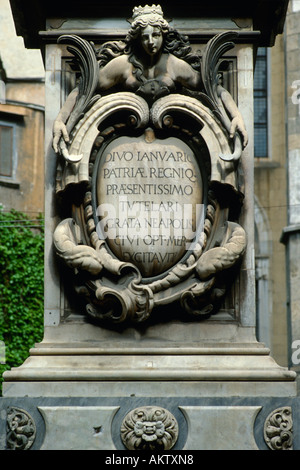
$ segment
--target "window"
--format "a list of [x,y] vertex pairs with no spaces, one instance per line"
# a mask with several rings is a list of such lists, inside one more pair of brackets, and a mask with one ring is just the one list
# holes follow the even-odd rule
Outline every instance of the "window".
[[5,104],[6,100],[6,88],[5,83],[2,79],[1,81],[1,69],[0,72],[0,104]]
[[258,48],[254,77],[254,153],[255,157],[261,157],[265,158],[268,157],[268,65],[267,48]]
[[0,123],[0,176],[9,177],[13,177],[13,126],[5,125]]
[[14,140],[15,126],[8,123],[0,122],[0,178],[14,178]]

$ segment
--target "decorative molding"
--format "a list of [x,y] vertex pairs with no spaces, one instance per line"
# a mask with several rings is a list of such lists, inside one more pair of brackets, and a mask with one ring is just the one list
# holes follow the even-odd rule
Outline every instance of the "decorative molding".
[[295,225],[290,225],[286,227],[283,228],[282,233],[280,238],[280,242],[286,245],[289,241],[291,236],[296,235],[298,235],[300,232],[300,224],[293,224]]
[[[164,292],[168,291],[171,298],[179,300],[185,310],[195,316],[204,316],[212,313],[215,309],[214,304],[218,303],[225,294],[226,289],[217,285],[217,274],[234,266],[240,259],[246,247],[246,235],[244,229],[238,224],[227,220],[226,211],[220,208],[219,200],[213,189],[204,194],[206,205],[202,229],[198,229],[198,237],[185,258],[170,269],[166,269],[158,278],[145,281],[137,267],[113,255],[107,245],[107,241],[100,238],[97,229],[97,207],[101,201],[95,201],[95,190],[87,182],[95,180],[94,174],[97,170],[97,166],[93,160],[95,153],[101,154],[118,129],[145,129],[150,120],[154,128],[173,135],[175,128],[178,135],[183,134],[177,124],[173,113],[191,117],[202,128],[199,135],[185,135],[184,139],[197,150],[197,145],[202,146],[203,138],[209,155],[210,187],[216,184],[217,192],[222,185],[232,192],[232,199],[238,203],[239,194],[236,188],[234,163],[221,160],[218,155],[230,153],[226,137],[217,121],[206,107],[195,98],[172,94],[157,100],[149,112],[147,103],[140,97],[128,91],[99,99],[86,114],[83,120],[78,122],[72,134],[72,141],[69,154],[80,159],[76,164],[68,163],[58,171],[57,188],[61,192],[74,184],[87,183],[87,188],[82,205],[72,217],[62,220],[54,232],[54,243],[57,253],[71,268],[84,270],[94,277],[88,283],[88,287],[80,286],[79,291],[88,295],[87,313],[94,317],[111,320],[118,323],[128,319],[135,322],[146,321],[158,301],[164,296]],[[125,110],[130,121],[130,127],[124,122],[99,133],[100,122],[121,110]],[[108,287],[101,280],[103,272],[109,272],[116,276],[117,283]],[[218,247],[212,243],[211,234],[215,234],[219,231]],[[208,188],[208,175],[204,175],[204,187]],[[187,281],[184,291],[180,290],[180,283]],[[87,240],[82,241],[82,234],[88,234]],[[131,270],[131,282],[128,276]],[[108,309],[104,305],[110,305]]]
[[[79,29],[81,28],[67,29],[62,28],[58,29],[44,30],[39,32],[40,38],[46,41],[56,43],[57,39],[62,35],[72,34],[73,35],[78,35],[87,40],[97,42],[100,38],[107,41],[114,40],[123,40],[126,36],[128,30],[121,30],[120,28],[112,33],[111,30],[103,29]],[[191,41],[191,43],[203,43],[205,44],[215,35],[220,31],[216,29],[211,31],[198,31],[187,29],[182,29],[182,34],[188,34]],[[237,37],[235,41],[236,44],[253,44],[257,45],[261,39],[261,35],[260,31],[237,31]]]
[[288,407],[279,408],[275,409],[267,418],[264,425],[264,438],[266,443],[271,450],[293,450],[293,426],[292,411],[291,407],[287,406]]
[[[73,270],[75,290],[85,296],[87,314],[98,319],[115,323],[129,321],[134,323],[145,322],[156,307],[177,302],[185,312],[195,317],[206,318],[218,311],[235,273],[226,274],[240,262],[246,248],[246,233],[238,223],[239,212],[244,197],[239,188],[237,167],[247,140],[247,134],[242,117],[231,95],[221,84],[220,66],[224,54],[234,47],[234,41],[239,35],[235,32],[218,33],[207,44],[202,57],[192,52],[188,39],[174,30],[170,30],[160,8],[155,8],[155,22],[161,30],[161,48],[164,42],[164,58],[170,57],[173,80],[164,82],[164,75],[149,78],[136,51],[142,54],[141,49],[132,47],[139,36],[135,29],[144,27],[151,16],[147,7],[134,10],[135,16],[141,17],[133,23],[125,42],[106,43],[98,52],[92,43],[73,35],[60,36],[58,43],[65,45],[73,57],[71,62],[80,75],[79,86],[69,96],[54,124],[54,147],[57,152],[56,192],[63,205],[65,199],[75,202],[68,214],[57,226],[54,233],[54,244],[57,254]],[[137,229],[130,226],[130,222],[139,222],[138,209],[124,220],[129,231],[124,235],[120,226],[120,215],[127,214],[127,194],[130,207],[151,204],[159,207],[167,202],[168,210],[155,209],[155,217]],[[109,71],[119,67],[121,61],[126,71],[116,91]],[[181,237],[175,230],[175,220],[181,222]],[[107,219],[117,226],[113,234],[108,226]],[[152,245],[145,243],[145,231],[152,230],[146,234]],[[149,155],[161,155],[154,161],[148,159]],[[130,164],[124,160],[124,154],[131,156]],[[174,155],[185,156],[185,161],[175,159]],[[167,169],[174,175],[164,176]],[[165,233],[165,227],[169,230],[167,240]],[[152,54],[146,47],[144,54]],[[182,87],[181,76],[186,76]],[[159,241],[155,244],[154,232]],[[178,167],[185,172],[178,174]],[[186,215],[187,205],[191,212]]]
[[13,450],[27,450],[31,448],[35,440],[36,434],[36,426],[34,421],[30,414],[24,410],[19,408],[13,407],[9,407],[7,411],[7,448]]
[[171,412],[165,409],[155,406],[145,406],[133,410],[126,415],[121,426],[121,438],[126,448],[130,450],[169,450],[173,448],[178,438],[179,429],[177,421]]

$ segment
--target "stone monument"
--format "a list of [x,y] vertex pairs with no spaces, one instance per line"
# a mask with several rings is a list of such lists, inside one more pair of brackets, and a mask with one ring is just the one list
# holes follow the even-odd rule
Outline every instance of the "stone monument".
[[7,427],[6,447],[11,448],[130,450],[171,450],[289,448],[293,446],[292,400],[295,395],[295,373],[276,364],[267,348],[255,339],[255,305],[253,195],[253,142],[252,105],[253,49],[260,36],[249,18],[230,29],[223,17],[211,19],[212,31],[204,42],[200,23],[192,40],[178,20],[178,29],[166,19],[160,5],[134,6],[126,33],[113,33],[108,19],[102,22],[102,33],[94,33],[91,19],[80,35],[80,21],[48,19],[46,31],[38,33],[46,40],[46,158],[45,336],[22,366],[5,373],[4,393]]

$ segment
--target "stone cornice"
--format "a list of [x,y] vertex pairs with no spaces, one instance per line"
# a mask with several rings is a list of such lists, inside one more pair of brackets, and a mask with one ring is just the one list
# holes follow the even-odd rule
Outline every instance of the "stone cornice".
[[[46,2],[39,0],[29,0],[25,3],[21,0],[10,0],[17,34],[23,37],[27,48],[43,48],[43,41],[39,33],[46,30],[46,19],[51,18],[61,19],[68,18],[117,18],[116,13],[118,11],[118,18],[127,18],[136,2],[129,4],[118,0],[99,4],[99,0],[85,0],[83,9],[81,2],[75,0],[71,3],[65,0]],[[272,46],[277,34],[282,34],[289,0],[255,0],[251,2],[242,2],[238,0],[230,0],[226,2],[218,0],[211,2],[196,2],[188,0],[184,2],[184,18],[229,18],[239,21],[249,18],[253,20],[253,29],[260,32],[260,40],[259,45]],[[182,1],[174,0],[170,5],[163,1],[160,2],[167,17],[183,17]]]

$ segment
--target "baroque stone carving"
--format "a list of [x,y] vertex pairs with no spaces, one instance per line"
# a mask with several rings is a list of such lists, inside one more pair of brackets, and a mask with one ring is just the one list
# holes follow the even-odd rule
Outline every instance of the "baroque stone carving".
[[79,70],[80,80],[77,88],[68,97],[53,126],[53,147],[58,156],[56,190],[66,214],[66,205],[71,202],[68,216],[64,216],[53,234],[56,252],[74,272],[74,287],[86,300],[86,311],[91,317],[115,323],[145,321],[157,307],[176,302],[189,314],[199,318],[216,313],[230,283],[228,273],[239,263],[246,246],[246,233],[237,220],[243,197],[239,189],[237,170],[240,157],[248,138],[242,117],[232,97],[220,84],[220,65],[224,53],[234,46],[235,33],[221,33],[208,43],[202,57],[192,51],[187,38],[172,30],[163,16],[160,5],[134,8],[130,31],[125,40],[106,43],[99,50],[92,44],[74,35],[63,35],[58,42],[67,44],[73,56],[73,66]]
[[145,406],[133,410],[127,414],[123,421],[121,428],[121,437],[123,442],[127,449],[132,450],[169,450],[174,446],[178,438],[178,424],[176,419],[168,410],[154,406]]
[[266,443],[271,450],[292,450],[293,446],[293,428],[292,411],[291,407],[287,407],[279,408],[273,411],[267,418],[265,422],[264,429],[264,438]]
[[35,440],[36,434],[36,427],[33,418],[25,410],[18,408],[14,407],[10,407],[7,411],[7,448],[13,450],[26,450],[30,449],[33,444]]

